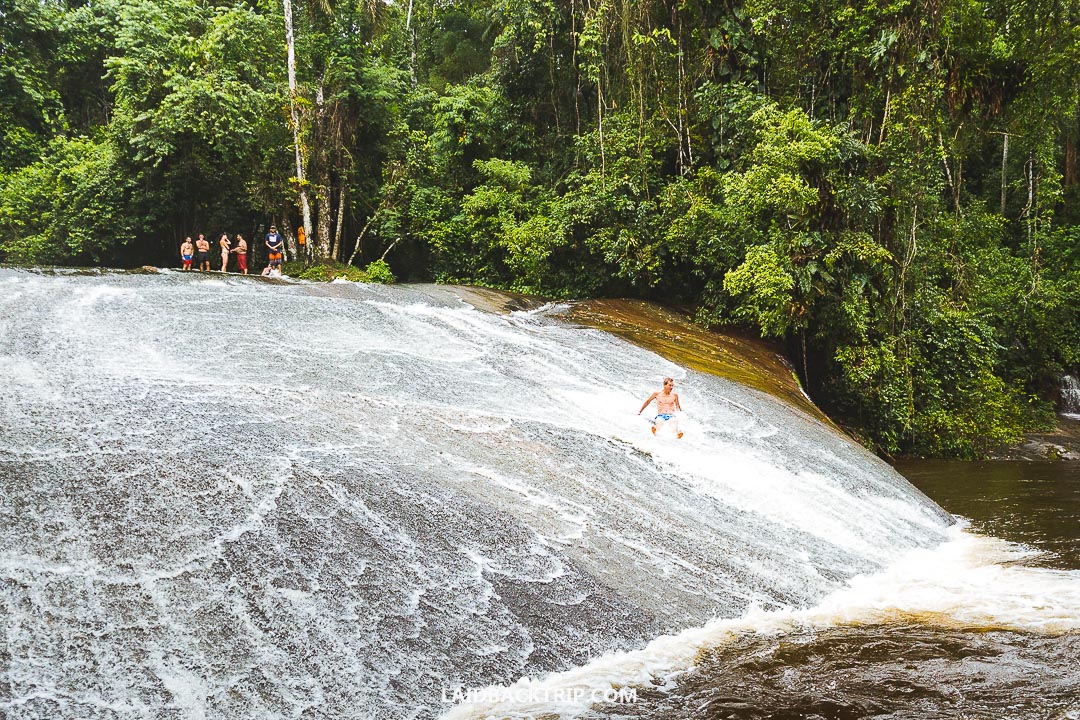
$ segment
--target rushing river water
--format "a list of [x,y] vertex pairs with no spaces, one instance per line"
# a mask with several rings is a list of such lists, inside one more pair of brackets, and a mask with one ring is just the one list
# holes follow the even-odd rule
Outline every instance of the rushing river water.
[[[502,315],[478,311],[445,288],[277,283],[223,276],[39,273],[0,268],[0,357],[7,382],[0,403],[0,610],[6,642],[0,646],[0,713],[13,718],[408,718],[690,713],[705,702],[717,717],[786,705],[781,695],[733,700],[711,668],[731,666],[724,653],[763,654],[777,641],[837,649],[819,664],[772,661],[817,683],[824,676],[855,677],[842,663],[868,628],[889,627],[896,645],[930,632],[994,632],[1017,649],[1018,663],[1067,649],[1080,622],[1080,580],[1076,573],[1031,566],[1026,548],[972,534],[885,464],[815,420],[757,391],[671,363],[611,335],[566,324],[543,310]],[[652,436],[636,409],[665,374],[675,377],[687,415],[685,439]],[[596,707],[589,700],[617,688],[641,689],[639,702]],[[1067,686],[1034,680],[1021,691],[1052,696]],[[488,691],[473,702],[452,704],[463,688]],[[862,708],[853,694],[820,701]]]
[[[1080,719],[1080,632],[1067,632],[1035,632],[1024,628],[1024,617],[1034,617],[1060,603],[1052,588],[1055,579],[1075,574],[1039,573],[1049,583],[1041,593],[1028,582],[1032,577],[1020,568],[1034,566],[1074,571],[1080,567],[1080,465],[1060,462],[983,462],[905,460],[896,467],[917,486],[945,508],[969,519],[974,530],[1022,544],[1012,546],[967,535],[963,541],[974,554],[1000,552],[1001,567],[1013,566],[1022,581],[1006,592],[1021,601],[1013,616],[911,612],[917,603],[867,624],[859,621],[831,623],[797,622],[769,631],[765,622],[752,630],[720,638],[698,656],[695,667],[670,688],[638,693],[638,703],[598,705],[586,718],[645,718],[664,720],[699,718],[858,718],[930,720],[1018,718],[1072,720]],[[948,588],[954,580],[947,564],[939,573],[940,587],[923,589],[929,594]],[[968,611],[997,604],[970,597]],[[1002,571],[998,581],[1007,585],[1010,576]]]
[[899,463],[897,469],[948,511],[970,519],[974,529],[985,534],[1024,544],[1041,551],[1030,560],[1030,564],[1076,570],[1080,568],[1080,463],[1070,462],[1004,461],[978,462],[910,460]]

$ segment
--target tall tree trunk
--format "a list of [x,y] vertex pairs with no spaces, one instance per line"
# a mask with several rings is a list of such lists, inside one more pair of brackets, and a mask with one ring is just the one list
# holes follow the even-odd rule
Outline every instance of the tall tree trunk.
[[380,257],[380,261],[385,261],[385,258],[401,239],[400,236],[396,238],[389,244]]
[[289,260],[290,256],[293,260],[299,260],[300,256],[295,234],[287,217],[280,219],[278,225],[284,238],[285,242],[286,255],[285,260]]
[[331,242],[331,196],[329,184],[329,178],[323,177],[316,187],[316,193],[319,211],[317,218],[317,239],[316,258],[322,262],[330,258]]
[[552,106],[555,124],[556,136],[561,135],[561,121],[559,109],[558,94],[558,82],[556,76],[556,55],[554,47],[554,41],[555,35],[554,31],[549,31],[548,35],[549,47],[549,57],[548,61],[549,79],[551,86],[550,99]]
[[341,240],[345,210],[346,186],[344,180],[342,180],[339,193],[337,220],[334,232],[334,236],[333,247],[331,253],[331,258],[336,261],[339,259]]
[[949,162],[948,153],[944,145],[943,138],[941,131],[939,129],[938,134],[939,147],[948,186],[954,197],[956,216],[960,215],[959,189],[954,182],[953,176]]
[[883,112],[883,116],[879,132],[877,144],[879,147],[883,142],[884,136],[891,108],[891,78],[890,80],[887,89],[885,104]]
[[[574,97],[575,119],[575,136],[581,136],[581,128],[580,100],[582,93],[582,84],[581,71],[577,61],[578,35],[576,24],[576,0],[571,0],[571,29],[573,41],[572,50],[572,64],[574,68],[575,76],[575,93]],[[575,163],[576,165],[577,153],[575,150]]]
[[290,114],[294,140],[297,188],[305,235],[311,238],[311,208],[308,193],[305,170],[306,160],[303,145],[301,141],[301,122],[297,87],[292,5],[291,0],[283,0],[287,50],[287,71],[288,77]]
[[331,221],[332,217],[330,179],[331,158],[339,148],[330,149],[328,122],[328,107],[326,102],[325,75],[317,79],[315,90],[315,106],[313,127],[316,147],[312,186],[315,196],[316,236],[313,242],[311,233],[305,228],[310,248],[308,253],[313,253],[316,262],[325,262],[330,258],[331,244]]
[[379,212],[386,205],[385,200],[372,214],[368,219],[361,231],[358,235],[355,242],[354,249],[347,264],[352,265],[356,257],[360,253],[362,246],[362,242],[373,222],[376,218]]
[[391,165],[390,176],[385,182],[384,187],[388,187],[391,189],[386,191],[380,203],[369,217],[357,237],[355,242],[354,249],[348,261],[348,265],[352,265],[356,257],[361,251],[363,240],[375,220],[383,210],[393,205],[395,197],[394,189],[396,188],[399,174],[403,169],[402,165],[398,164]]
[[1006,211],[1007,164],[1008,154],[1008,142],[1009,136],[1006,132],[1004,135],[1002,159],[1001,174],[1000,209],[1000,215],[1004,218]]
[[1033,204],[1037,193],[1037,184],[1039,179],[1035,172],[1036,161],[1034,155],[1030,155],[1027,165],[1028,195],[1027,205],[1021,215],[1026,218],[1028,238],[1032,246],[1031,273],[1033,277],[1029,294],[1033,294],[1038,291],[1040,282],[1040,250],[1038,240],[1038,207]]
[[409,64],[411,85],[415,88],[417,84],[416,71],[416,30],[412,27],[413,9],[414,5],[413,0],[409,0],[407,9],[406,28],[406,34],[408,35],[410,44],[410,60]]
[[360,253],[363,239],[372,223],[375,217],[376,213],[373,213],[368,219],[361,231],[358,235],[355,242],[354,249],[347,264],[352,265],[357,255]]
[[803,386],[805,394],[809,392],[809,381],[807,355],[806,332],[806,328],[804,327],[800,329],[801,352],[801,356],[803,368]]
[[597,97],[598,119],[598,134],[601,164],[601,175],[602,185],[606,187],[606,159],[604,146],[603,109],[604,105],[602,83],[602,76],[597,79]]
[[689,122],[690,116],[690,94],[687,90],[687,75],[684,62],[682,23],[682,19],[679,15],[678,30],[678,57],[679,79],[680,113],[680,127],[685,129],[682,133],[685,137],[688,166],[684,173],[695,165],[692,147],[692,141]]
[[1078,170],[1077,138],[1071,134],[1067,134],[1065,140],[1065,164],[1063,180],[1063,185],[1067,189],[1077,184],[1080,177]]

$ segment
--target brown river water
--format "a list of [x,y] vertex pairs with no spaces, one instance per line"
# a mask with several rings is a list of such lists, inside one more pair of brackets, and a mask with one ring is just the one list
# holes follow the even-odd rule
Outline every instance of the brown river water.
[[[670,687],[638,690],[636,703],[596,705],[586,718],[652,718],[658,720],[721,718],[790,720],[880,718],[921,720],[959,718],[1080,719],[1080,632],[1029,632],[986,624],[959,625],[933,616],[912,615],[890,622],[801,629],[772,633],[749,633],[701,653],[694,668]],[[897,466],[909,480],[947,510],[968,519],[971,531],[1018,543],[1034,552],[1015,561],[1017,565],[1066,570],[1080,569],[1080,465],[1057,462],[978,462],[907,460]]]
[[917,487],[950,512],[970,519],[973,530],[1007,540],[1026,544],[1043,552],[1030,560],[1033,564],[1064,569],[1080,569],[1080,463],[1013,461],[962,462],[956,461],[907,460],[898,464],[897,469]]

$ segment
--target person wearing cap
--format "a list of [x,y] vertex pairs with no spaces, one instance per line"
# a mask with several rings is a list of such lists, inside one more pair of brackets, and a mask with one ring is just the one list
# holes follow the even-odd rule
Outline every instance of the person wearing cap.
[[281,267],[284,247],[282,236],[277,231],[276,226],[270,225],[269,232],[266,236],[266,243],[269,253],[269,263],[270,267]]

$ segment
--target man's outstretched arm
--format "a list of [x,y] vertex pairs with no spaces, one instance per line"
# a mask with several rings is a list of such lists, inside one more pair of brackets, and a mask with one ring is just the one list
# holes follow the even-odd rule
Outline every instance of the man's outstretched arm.
[[658,393],[654,391],[648,398],[642,406],[638,413],[641,414],[650,403],[657,397]]

